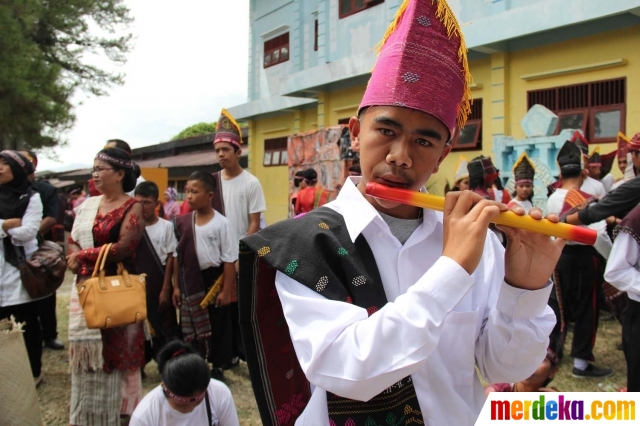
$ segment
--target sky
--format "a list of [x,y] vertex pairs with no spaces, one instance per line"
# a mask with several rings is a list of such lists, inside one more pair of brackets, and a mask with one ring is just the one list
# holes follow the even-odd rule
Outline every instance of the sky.
[[[124,66],[110,65],[108,69],[126,73],[125,84],[111,89],[109,96],[99,98],[80,92],[74,96],[76,120],[73,129],[66,134],[67,147],[55,149],[60,162],[40,156],[38,169],[42,171],[77,163],[91,164],[95,155],[109,139],[117,138],[125,140],[134,148],[165,142],[193,123],[217,121],[221,109],[231,107],[246,102],[249,41],[249,0],[125,0],[135,21],[128,29],[135,36],[134,45]],[[99,59],[88,58],[95,63],[110,64]]]

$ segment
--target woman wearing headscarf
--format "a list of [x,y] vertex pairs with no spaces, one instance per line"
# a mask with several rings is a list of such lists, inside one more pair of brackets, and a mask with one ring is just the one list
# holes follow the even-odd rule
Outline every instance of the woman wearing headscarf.
[[164,192],[165,203],[164,206],[164,218],[169,221],[173,221],[173,218],[180,215],[180,207],[177,201],[178,195],[176,189],[172,187],[168,187]]
[[0,245],[0,320],[14,315],[16,321],[24,323],[24,337],[33,376],[37,386],[41,380],[42,335],[38,320],[38,311],[34,302],[22,284],[20,274],[18,256],[23,256],[28,259],[38,249],[37,235],[42,217],[43,207],[39,194],[31,189],[31,183],[27,177],[34,172],[33,164],[21,154],[15,151],[5,150],[0,153],[0,237],[3,241]]
[[[86,426],[99,425],[120,425],[120,415],[129,417],[142,397],[140,366],[144,364],[144,330],[141,322],[119,327],[99,330],[87,328],[76,286],[72,286],[70,299],[69,336],[71,380],[70,424]],[[135,188],[136,180],[130,155],[118,148],[105,148],[95,156],[92,175],[96,188],[102,195],[88,198],[78,209],[69,241],[68,266],[77,275],[75,284],[80,284],[90,277],[102,245],[114,243],[108,254],[105,268],[107,276],[116,274],[117,263],[121,261],[128,272],[135,273],[135,255],[145,227],[141,204],[127,194]]]

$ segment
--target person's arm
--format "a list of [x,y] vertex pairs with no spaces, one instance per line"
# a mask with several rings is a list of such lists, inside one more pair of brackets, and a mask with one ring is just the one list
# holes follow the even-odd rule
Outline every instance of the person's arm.
[[578,225],[582,224],[586,225],[606,219],[610,216],[620,217],[627,212],[640,203],[640,179],[634,178],[623,184],[609,193],[599,201],[590,205],[576,213],[569,215],[565,219],[567,223]]
[[172,304],[172,285],[171,285],[173,274],[173,253],[169,253],[166,259],[165,270],[162,288],[161,289],[158,302],[159,302],[158,310],[163,311],[170,308]]
[[260,213],[266,211],[266,203],[263,191],[259,181],[255,178],[248,186],[248,197],[249,227],[247,232],[247,236],[252,235],[260,230]]
[[258,232],[260,229],[260,212],[256,213],[250,213],[249,216],[249,225],[247,233],[247,236],[251,235],[254,233]]
[[[119,262],[133,255],[137,249],[139,243],[145,228],[145,223],[143,215],[142,206],[138,201],[131,206],[129,210],[125,215],[122,222],[118,240],[114,243],[109,251],[107,259],[107,263],[114,263]],[[94,264],[97,259],[101,246],[78,251],[76,255],[76,260],[80,263],[85,263]]]
[[12,238],[12,243],[16,246],[22,246],[36,238],[42,217],[42,211],[43,207],[39,193],[34,193],[29,200],[27,208],[20,222],[19,226],[7,229],[6,233]]
[[178,258],[174,256],[173,261],[173,286],[172,301],[175,308],[179,310],[181,303],[181,294],[179,278],[179,271]]
[[225,306],[231,303],[232,297],[235,291],[236,283],[236,263],[238,259],[238,242],[233,239],[231,230],[228,221],[226,217],[220,230],[220,246],[221,260],[223,263],[223,272],[224,276],[222,289],[216,301],[216,306],[220,307]]
[[604,279],[619,290],[624,292],[633,293],[640,297],[640,273],[635,266],[639,260],[639,248],[638,244],[632,236],[626,232],[619,232],[613,245],[612,251],[606,267]]
[[59,199],[55,188],[49,185],[45,185],[44,195],[41,193],[43,208],[43,218],[38,232],[42,235],[48,234],[53,227],[57,222],[57,218],[59,210]]

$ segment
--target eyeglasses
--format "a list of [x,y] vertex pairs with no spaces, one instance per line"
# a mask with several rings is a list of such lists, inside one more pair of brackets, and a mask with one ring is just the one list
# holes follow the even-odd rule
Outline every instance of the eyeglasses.
[[98,174],[102,172],[102,171],[109,170],[113,170],[113,168],[95,167],[91,169],[92,174]]
[[168,389],[164,383],[162,383],[162,387],[164,392],[166,396],[180,403],[192,403],[199,402],[203,400],[206,394],[206,390],[202,394],[191,397],[181,397],[175,394]]

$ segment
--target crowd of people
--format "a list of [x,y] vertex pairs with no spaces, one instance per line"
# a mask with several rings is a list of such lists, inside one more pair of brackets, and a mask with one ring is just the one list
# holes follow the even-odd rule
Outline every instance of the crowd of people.
[[[461,158],[455,169],[453,192],[437,173],[449,151],[454,128],[464,126],[469,110],[469,74],[462,32],[445,1],[413,0],[404,2],[386,36],[356,117],[349,119],[352,147],[360,155],[337,194],[318,186],[318,171],[312,168],[295,172],[289,219],[264,228],[265,199],[259,180],[240,166],[242,129],[225,109],[220,115],[213,143],[221,172],[193,172],[185,185],[186,200],[179,205],[174,187],[161,194],[156,183],[143,179],[126,142],[114,138],[95,156],[88,193],[74,184],[62,198],[47,182],[33,180],[38,157],[30,151],[0,151],[0,319],[11,316],[24,324],[24,337],[35,386],[42,381],[42,348],[63,349],[56,332],[55,295],[33,300],[22,285],[18,254],[28,257],[37,250],[40,237],[63,243],[64,230],[68,231],[66,263],[75,276],[70,296],[68,344],[71,378],[70,425],[140,425],[239,425],[232,394],[224,383],[224,372],[246,359],[261,415],[283,424],[352,425],[384,424],[389,418],[430,425],[473,425],[489,391],[546,391],[560,365],[567,332],[573,326],[573,376],[597,379],[611,374],[611,368],[595,365],[593,352],[600,311],[609,310],[622,324],[622,346],[627,362],[627,390],[640,391],[640,276],[636,267],[640,259],[640,178],[640,132],[613,154],[599,155],[579,132],[558,151],[559,181],[549,187],[547,206],[534,206],[535,164],[523,153],[514,164],[515,192],[507,193],[489,157]],[[83,284],[95,274],[102,247],[107,246],[104,274],[145,274],[147,319],[118,327],[88,328],[80,297]],[[539,220],[562,221],[595,229],[598,241],[591,247],[491,223],[500,213],[507,210]],[[368,181],[402,189],[447,194],[443,213],[371,197],[364,192]],[[155,359],[163,383],[143,397],[144,368]],[[615,156],[625,178],[616,182],[609,172]],[[238,298],[252,301],[253,313],[239,312]],[[438,58],[425,70],[424,57]],[[476,371],[491,383],[485,390]]]

